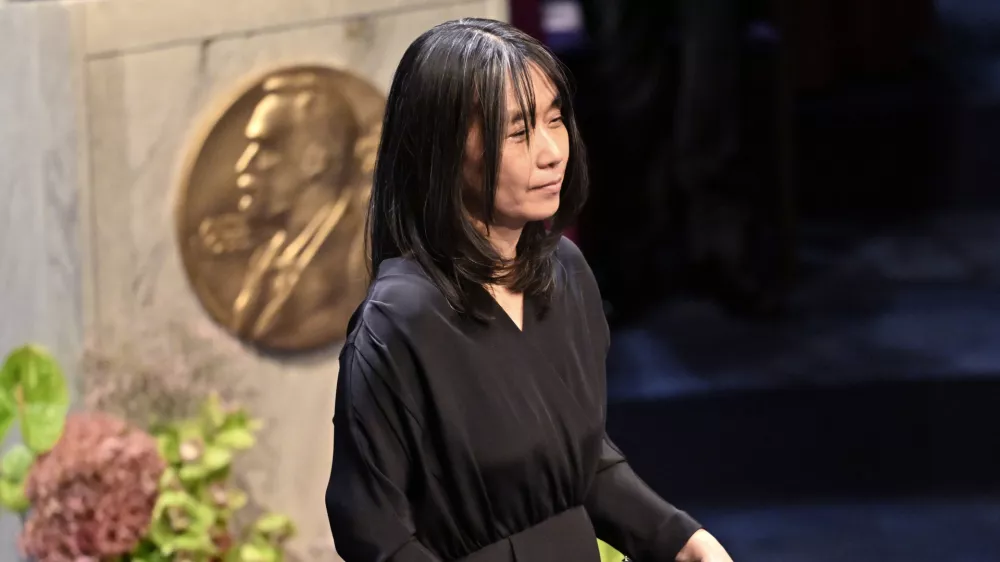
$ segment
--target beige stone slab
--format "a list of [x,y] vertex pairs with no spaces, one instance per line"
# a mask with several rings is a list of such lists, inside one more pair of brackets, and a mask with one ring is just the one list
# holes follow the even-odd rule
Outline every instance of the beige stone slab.
[[286,30],[304,26],[322,26],[353,17],[444,6],[462,2],[458,0],[242,0],[236,2],[217,0],[176,0],[169,2],[158,0],[98,0],[79,4],[86,22],[86,53],[91,56],[109,56],[120,53],[163,48],[179,43],[263,34],[280,34]]

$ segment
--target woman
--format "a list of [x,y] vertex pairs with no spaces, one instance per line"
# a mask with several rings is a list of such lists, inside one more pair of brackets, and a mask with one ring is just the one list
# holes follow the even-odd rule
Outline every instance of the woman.
[[598,561],[597,536],[640,561],[731,561],[721,546],[691,518],[656,496],[633,472],[605,434],[604,362],[610,338],[596,283],[579,250],[559,233],[582,206],[587,188],[584,150],[574,120],[567,80],[557,61],[536,41],[506,24],[476,18],[443,23],[422,35],[405,51],[390,88],[375,173],[368,223],[374,279],[367,298],[352,318],[342,355],[335,416],[335,451],[326,502],[337,550],[347,562],[499,562]]

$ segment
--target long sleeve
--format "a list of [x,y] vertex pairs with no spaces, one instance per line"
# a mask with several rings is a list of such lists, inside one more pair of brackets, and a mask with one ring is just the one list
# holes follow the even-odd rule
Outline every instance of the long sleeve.
[[411,507],[406,494],[411,472],[410,451],[417,425],[387,379],[391,380],[396,373],[386,372],[394,367],[390,358],[372,352],[368,358],[352,345],[348,345],[342,353],[334,423],[335,449],[326,497],[328,517],[338,553],[347,562],[439,562],[438,558],[417,540]]
[[661,498],[639,478],[627,463],[624,456],[605,434],[601,457],[596,476],[587,497],[586,507],[599,537],[635,560],[642,562],[672,562],[688,540],[702,526],[686,513],[676,508]]

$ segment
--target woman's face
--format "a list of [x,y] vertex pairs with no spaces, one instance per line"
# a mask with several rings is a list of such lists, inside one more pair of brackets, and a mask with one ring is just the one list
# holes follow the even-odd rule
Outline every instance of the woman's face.
[[[559,208],[560,193],[569,153],[569,135],[562,119],[561,103],[553,83],[533,65],[530,70],[531,86],[534,90],[536,123],[526,123],[527,116],[522,116],[519,105],[511,87],[507,86],[506,99],[509,121],[506,125],[506,133],[501,145],[501,159],[495,199],[494,226],[519,229],[529,222],[545,220],[553,216]],[[477,195],[482,186],[483,168],[483,149],[481,126],[472,127],[467,139],[464,172],[466,183]],[[527,129],[531,131],[531,143],[527,142]]]

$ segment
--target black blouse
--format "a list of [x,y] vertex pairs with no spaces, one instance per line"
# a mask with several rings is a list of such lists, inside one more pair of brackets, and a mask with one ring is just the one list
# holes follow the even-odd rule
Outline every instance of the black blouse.
[[458,316],[415,261],[401,258],[384,261],[366,300],[355,313],[341,357],[335,416],[335,453],[325,502],[338,553],[348,562],[434,562],[438,561],[499,562],[599,561],[596,536],[641,562],[670,562],[700,525],[659,497],[635,474],[605,432],[605,360],[610,338],[595,279],[576,245],[564,238],[556,251],[557,289],[544,315],[526,298],[523,331],[493,302],[495,317],[486,325]]

